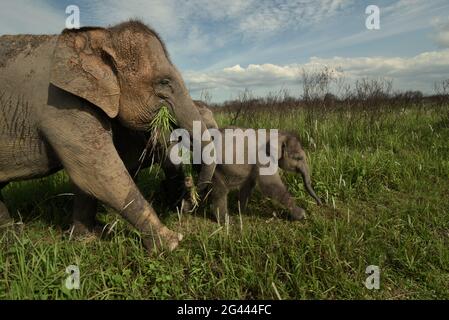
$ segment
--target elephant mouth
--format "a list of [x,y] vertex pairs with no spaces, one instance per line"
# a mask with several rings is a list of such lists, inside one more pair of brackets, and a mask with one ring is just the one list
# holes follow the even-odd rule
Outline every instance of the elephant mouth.
[[165,98],[160,97],[159,103],[156,108],[155,113],[156,115],[163,107],[168,108],[171,114],[174,115],[175,108],[174,103],[167,98],[163,97]]
[[160,100],[151,118],[152,119],[153,119],[162,113],[165,115],[163,116],[170,118],[170,128],[173,129],[177,129],[178,127],[176,118],[175,113],[175,106],[173,102],[168,99],[165,98]]

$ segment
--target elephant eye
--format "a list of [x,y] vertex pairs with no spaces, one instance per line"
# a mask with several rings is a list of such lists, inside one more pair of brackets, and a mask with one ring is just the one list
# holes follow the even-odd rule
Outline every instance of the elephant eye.
[[159,83],[161,84],[159,85],[163,85],[165,86],[170,84],[170,79],[164,78],[166,79],[162,79]]

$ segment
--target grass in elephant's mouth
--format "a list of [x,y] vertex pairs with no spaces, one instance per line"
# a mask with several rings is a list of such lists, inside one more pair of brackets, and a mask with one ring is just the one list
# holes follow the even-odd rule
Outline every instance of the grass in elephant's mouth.
[[169,110],[167,106],[163,105],[156,114],[150,124],[149,128],[151,139],[151,143],[153,148],[158,144],[162,145],[166,149],[168,148],[170,135],[173,129],[176,124],[176,120]]
[[[306,111],[290,111],[279,116],[260,113],[239,121],[238,125],[250,127],[279,127],[296,131],[302,136],[305,149],[309,152],[312,175],[317,191],[328,203],[322,208],[315,206],[303,190],[300,177],[288,174],[284,176],[291,191],[308,211],[308,220],[302,223],[291,223],[282,219],[285,212],[256,193],[240,225],[234,194],[230,206],[237,217],[237,223],[229,228],[222,228],[201,214],[179,216],[157,205],[156,196],[161,175],[145,169],[139,176],[139,185],[171,228],[183,232],[185,239],[177,251],[151,258],[146,255],[135,232],[119,219],[108,239],[86,242],[71,241],[63,232],[70,211],[71,199],[70,195],[42,200],[70,192],[65,174],[60,173],[43,180],[14,183],[4,190],[5,200],[17,220],[23,219],[25,226],[22,232],[0,234],[0,298],[88,299],[147,299],[152,298],[277,299],[272,282],[283,299],[310,298],[366,298],[407,299],[449,298],[449,133],[448,109],[410,108],[406,111],[380,112],[374,118],[365,114],[348,119],[346,113],[335,111],[323,114]],[[70,265],[80,266],[81,289],[69,291],[62,285],[66,277],[65,268]],[[368,265],[380,266],[380,290],[368,290],[364,285]],[[100,206],[101,219],[113,224],[118,217]],[[225,126],[230,120],[226,114],[217,114],[217,120]]]

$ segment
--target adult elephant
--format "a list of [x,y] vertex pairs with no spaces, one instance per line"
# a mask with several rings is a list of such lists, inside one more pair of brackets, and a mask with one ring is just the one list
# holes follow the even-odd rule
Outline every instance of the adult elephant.
[[[45,176],[62,168],[66,170],[71,179],[80,190],[113,208],[142,233],[145,246],[150,250],[155,247],[173,250],[182,239],[182,235],[170,230],[161,222],[153,209],[141,194],[120,157],[113,142],[113,125],[144,132],[161,106],[166,105],[175,117],[179,126],[193,132],[193,121],[201,121],[201,117],[191,98],[180,74],[170,60],[166,49],[160,37],[151,29],[138,21],[129,21],[110,28],[91,27],[64,31],[58,36],[36,36],[24,35],[0,37],[0,188],[11,181]],[[204,185],[211,180],[215,165],[204,166],[199,179]],[[3,220],[9,217],[6,207],[0,201],[0,216]],[[208,136],[207,128],[202,122],[202,133]],[[201,142],[203,147],[211,141]]]

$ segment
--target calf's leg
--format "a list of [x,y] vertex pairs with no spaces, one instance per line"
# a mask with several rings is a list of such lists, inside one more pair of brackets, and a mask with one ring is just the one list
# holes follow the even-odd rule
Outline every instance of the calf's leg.
[[289,211],[289,218],[294,221],[301,220],[305,218],[305,210],[297,206],[294,199],[288,191],[283,183],[281,178],[278,173],[271,175],[259,175],[259,183],[261,190],[263,194],[285,206]]
[[228,215],[228,206],[227,202],[228,194],[228,189],[226,185],[222,179],[216,175],[213,178],[211,196],[213,214],[216,220],[220,224],[224,224]]

